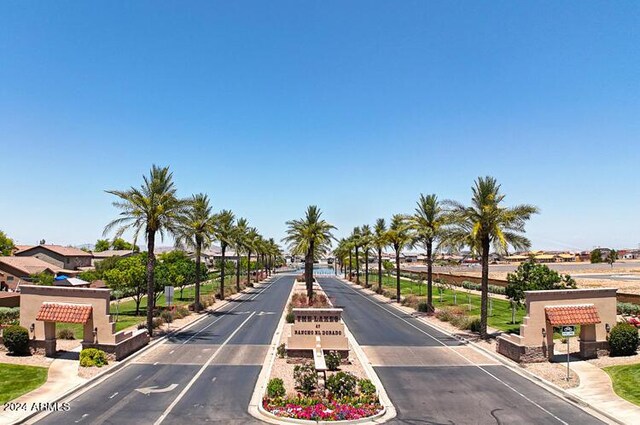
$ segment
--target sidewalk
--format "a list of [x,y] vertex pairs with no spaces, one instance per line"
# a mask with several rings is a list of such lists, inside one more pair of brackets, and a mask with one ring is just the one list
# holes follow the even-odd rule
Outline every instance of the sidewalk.
[[80,351],[80,345],[75,350],[53,360],[50,364],[48,370],[48,379],[42,386],[10,402],[27,406],[22,409],[12,411],[6,410],[0,412],[0,424],[9,424],[22,418],[28,413],[46,409],[46,407],[37,408],[39,404],[52,402],[68,391],[86,382],[89,379],[81,378],[78,374],[79,361],[77,357]]
[[616,418],[626,424],[637,424],[640,420],[640,407],[637,406],[617,396],[613,390],[612,383],[608,374],[596,366],[584,361],[576,361],[571,363],[571,369],[580,377],[580,385],[576,388],[565,390],[568,392],[575,395],[589,404],[596,406],[611,416]]

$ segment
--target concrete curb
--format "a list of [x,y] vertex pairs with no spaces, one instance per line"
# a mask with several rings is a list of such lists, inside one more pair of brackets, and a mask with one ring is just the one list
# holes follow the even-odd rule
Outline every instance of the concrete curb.
[[[419,320],[424,324],[444,334],[452,337],[470,346],[497,361],[514,372],[555,395],[564,399],[583,410],[590,409],[614,423],[622,425],[626,425],[626,423],[575,395],[568,392],[564,389],[551,382],[532,373],[514,363],[466,338],[455,335],[448,330],[425,320],[420,316],[413,314],[418,312],[410,307],[399,306],[394,300],[386,304],[403,313],[408,314]],[[338,278],[344,282],[352,286],[368,295],[379,296],[376,292],[369,289],[363,288],[341,277]],[[413,310],[413,312],[409,312],[402,309]]]
[[[277,352],[277,344],[282,333],[287,313],[286,305],[279,322],[277,330],[272,339],[270,349],[258,379],[248,410],[251,415],[258,419],[269,423],[276,424],[328,425],[333,424],[377,424],[386,422],[396,416],[396,411],[387,394],[383,385],[365,354],[345,324],[345,333],[357,356],[363,368],[378,390],[380,401],[383,408],[380,412],[372,416],[355,420],[331,421],[315,421],[281,417],[275,415],[265,410],[262,405],[262,399],[265,392],[270,374],[274,364]],[[295,288],[295,281],[287,300],[287,302],[290,298]]]
[[[58,403],[70,397],[70,401],[109,378],[111,374],[114,375],[137,358],[141,356],[167,340],[167,338],[187,329],[206,319],[209,315],[204,313],[200,317],[191,322],[171,331],[159,338],[151,342],[146,346],[135,353],[129,356],[113,367],[98,374],[86,381],[72,388],[53,400],[48,401],[48,403]],[[22,418],[10,423],[10,425],[15,425],[25,423],[31,424],[46,417],[50,412],[33,412]],[[246,289],[253,289],[256,284],[252,287],[246,287],[242,291],[229,296],[224,300],[219,302],[214,308],[207,309],[207,312],[214,312],[229,304],[229,300],[233,300],[245,294]],[[268,278],[258,283],[259,286],[267,283]],[[35,421],[30,420],[35,418]]]

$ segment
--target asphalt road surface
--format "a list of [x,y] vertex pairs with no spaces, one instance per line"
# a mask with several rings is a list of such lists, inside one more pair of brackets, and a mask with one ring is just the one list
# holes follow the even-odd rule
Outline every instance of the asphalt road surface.
[[70,411],[51,413],[37,423],[46,424],[179,424],[217,423],[232,424],[261,423],[248,414],[247,409],[270,344],[293,284],[293,275],[277,276],[271,283],[254,288],[190,328],[176,334],[128,364],[108,379],[70,401]]
[[425,324],[421,321],[335,278],[320,278],[319,282],[334,304],[344,306],[343,319],[373,365],[397,411],[397,417],[389,423],[402,424],[603,424],[599,420],[579,408],[524,378],[483,353]]

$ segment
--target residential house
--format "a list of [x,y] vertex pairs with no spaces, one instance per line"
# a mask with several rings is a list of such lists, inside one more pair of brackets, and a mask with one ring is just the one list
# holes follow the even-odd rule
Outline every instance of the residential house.
[[125,258],[130,256],[134,254],[134,251],[128,250],[107,250],[99,252],[92,252],[92,265],[94,268],[96,264],[105,259],[114,257]]
[[44,261],[58,268],[69,270],[78,270],[81,268],[91,267],[93,255],[89,252],[86,252],[76,248],[56,245],[38,245],[27,249],[16,252],[16,256],[21,257],[34,257]]
[[55,275],[67,272],[64,269],[57,267],[38,258],[34,257],[28,257],[8,256],[6,257],[0,257],[0,286],[11,291],[16,291],[21,283],[28,283],[30,277],[35,274],[46,272]]

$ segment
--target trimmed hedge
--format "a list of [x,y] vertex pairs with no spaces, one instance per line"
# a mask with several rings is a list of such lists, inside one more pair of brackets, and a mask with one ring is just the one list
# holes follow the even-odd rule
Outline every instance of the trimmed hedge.
[[0,325],[13,324],[17,324],[17,321],[19,321],[20,313],[20,307],[0,307]]
[[638,331],[633,325],[626,323],[619,323],[614,326],[609,335],[609,347],[611,356],[627,356],[634,355],[638,347],[639,339]]
[[5,346],[9,352],[18,355],[29,354],[29,333],[27,329],[18,325],[13,325],[3,329],[3,341]]
[[617,305],[617,313],[623,315],[631,315],[636,316],[640,315],[640,305],[638,305],[630,303],[626,303],[618,302]]
[[108,364],[107,356],[105,352],[101,350],[94,348],[85,348],[80,353],[80,366],[83,367],[93,367],[91,366],[101,367]]

